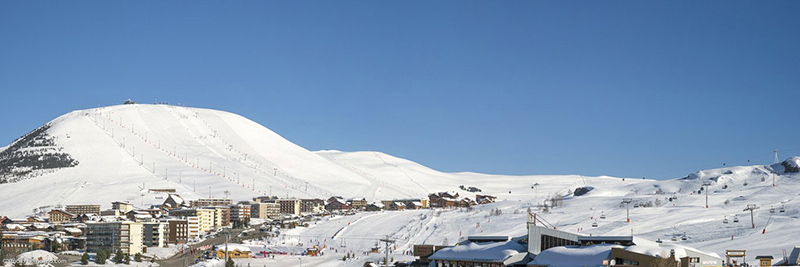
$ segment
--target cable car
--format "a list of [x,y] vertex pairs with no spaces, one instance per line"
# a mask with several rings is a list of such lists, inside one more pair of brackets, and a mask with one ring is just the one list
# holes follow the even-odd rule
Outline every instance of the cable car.
[[733,221],[734,223],[738,223],[739,221],[738,216],[735,216]]
[[762,182],[766,180],[765,179],[763,176],[761,179]]
[[724,224],[728,224],[729,222],[727,218],[725,217],[723,221]]
[[743,186],[747,186],[749,184],[745,181],[743,185]]

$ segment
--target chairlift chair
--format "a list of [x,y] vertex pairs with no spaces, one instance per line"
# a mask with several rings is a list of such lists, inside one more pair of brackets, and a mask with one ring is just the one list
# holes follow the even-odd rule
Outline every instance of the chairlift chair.
[[726,216],[723,221],[724,224],[728,224],[729,222]]
[[593,222],[592,225],[592,227],[598,227],[598,224],[595,222]]
[[781,213],[785,212],[785,207],[782,205],[779,210],[779,212],[783,212]]
[[601,211],[601,214],[600,219],[606,219],[606,217]]
[[738,223],[739,221],[739,220],[738,216],[735,216],[733,221],[734,223]]
[[673,241],[677,241],[677,238],[674,234],[671,239]]
[[771,207],[769,211],[772,215],[773,214],[775,213],[775,208],[773,208]]
[[688,238],[686,235],[683,235],[681,238],[681,240],[685,241],[689,239]]

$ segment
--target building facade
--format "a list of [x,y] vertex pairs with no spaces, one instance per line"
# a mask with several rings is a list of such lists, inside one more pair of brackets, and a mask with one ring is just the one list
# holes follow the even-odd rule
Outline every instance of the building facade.
[[256,203],[251,205],[251,218],[268,219],[276,219],[280,218],[280,204],[276,203]]
[[167,221],[167,242],[170,244],[180,244],[188,242],[189,234],[189,227],[187,219],[175,219]]
[[214,198],[203,198],[193,201],[190,202],[190,206],[194,208],[197,207],[220,206],[224,206],[231,205],[233,204],[232,199]]
[[87,251],[95,253],[102,250],[106,250],[112,252],[116,251],[120,249],[125,253],[131,255],[143,252],[143,223],[123,221],[125,222],[111,222],[89,223],[87,225],[86,243]]
[[301,201],[298,199],[282,199],[277,201],[280,206],[280,212],[283,214],[300,215],[300,206]]
[[65,207],[65,211],[75,215],[78,216],[86,214],[100,214],[100,205],[88,204],[90,205],[66,205]]
[[233,222],[238,221],[245,222],[249,222],[249,221],[251,217],[251,209],[249,204],[235,204],[230,206],[230,220]]
[[50,222],[53,223],[70,222],[73,218],[77,217],[73,214],[60,209],[55,209],[48,212],[48,217]]

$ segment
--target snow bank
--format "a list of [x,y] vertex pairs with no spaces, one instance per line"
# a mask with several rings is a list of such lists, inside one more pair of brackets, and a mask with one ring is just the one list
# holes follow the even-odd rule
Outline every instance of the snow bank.
[[46,251],[40,250],[36,250],[34,251],[26,252],[19,255],[17,258],[18,261],[25,263],[25,265],[48,266],[48,264],[55,262],[58,260],[57,256],[52,253]]

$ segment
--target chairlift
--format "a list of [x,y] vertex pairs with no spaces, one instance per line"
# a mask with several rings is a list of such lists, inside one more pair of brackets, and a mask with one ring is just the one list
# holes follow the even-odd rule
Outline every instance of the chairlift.
[[782,205],[779,210],[779,212],[783,213],[784,211],[785,213],[785,207]]
[[738,223],[739,221],[739,220],[738,216],[735,216],[733,220],[734,223]]
[[724,224],[728,224],[729,222],[729,221],[726,216],[723,221]]
[[659,243],[663,243],[663,242],[659,237],[655,242],[661,244]]
[[633,207],[635,208],[639,208],[640,207],[639,203],[635,203]]
[[775,213],[775,208],[773,208],[771,207],[769,211],[772,215],[773,214]]
[[744,186],[748,186],[748,183],[745,181],[743,185]]
[[688,240],[688,239],[685,232],[684,232],[681,238],[681,240]]
[[765,181],[765,177],[761,177],[761,180],[762,182]]
[[606,217],[601,211],[601,214],[600,219],[606,219]]
[[598,224],[595,222],[593,222],[592,225],[592,227],[598,227]]
[[671,241],[677,241],[677,238],[674,234],[671,239]]

